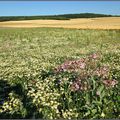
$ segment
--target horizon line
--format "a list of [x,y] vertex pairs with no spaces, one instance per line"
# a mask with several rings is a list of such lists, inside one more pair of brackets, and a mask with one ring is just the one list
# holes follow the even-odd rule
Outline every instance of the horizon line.
[[79,13],[67,13],[63,14],[65,13],[58,14],[54,14],[46,15],[48,14],[44,15],[17,15],[19,16],[15,15],[14,15],[5,16],[7,15],[3,16],[5,15],[1,16],[0,17],[27,17],[34,16],[32,17],[37,16],[55,16],[64,15],[68,15],[81,14],[93,14],[106,15],[116,16],[120,16],[120,15],[112,14],[108,14],[100,13],[96,13],[86,12],[83,12]]

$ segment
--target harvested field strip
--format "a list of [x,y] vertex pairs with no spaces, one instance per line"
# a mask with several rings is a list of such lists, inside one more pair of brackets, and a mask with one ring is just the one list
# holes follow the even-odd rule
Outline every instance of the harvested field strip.
[[110,18],[104,17],[106,18],[87,18],[89,19],[85,18],[78,19],[64,20],[32,20],[16,21],[0,22],[0,27],[19,27],[24,28],[24,27],[28,28],[35,27],[52,27],[67,28],[85,29],[120,29],[120,17],[108,17]]

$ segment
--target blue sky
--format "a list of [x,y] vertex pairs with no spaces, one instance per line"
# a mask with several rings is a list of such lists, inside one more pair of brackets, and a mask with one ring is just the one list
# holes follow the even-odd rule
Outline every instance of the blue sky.
[[120,15],[120,1],[43,1],[45,2],[41,1],[0,1],[0,16],[15,16],[38,15],[50,15],[59,14],[76,13],[87,13],[85,12],[94,13],[100,13],[107,14]]

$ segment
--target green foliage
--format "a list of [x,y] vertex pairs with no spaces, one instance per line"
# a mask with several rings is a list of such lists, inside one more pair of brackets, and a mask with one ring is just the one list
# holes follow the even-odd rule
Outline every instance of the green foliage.
[[0,17],[0,21],[2,22],[5,21],[9,21],[16,20],[14,21],[21,20],[31,20],[42,19],[46,19],[61,20],[68,20],[74,18],[89,18],[104,17],[112,17],[112,15],[99,14],[89,13],[82,13],[80,14],[71,14],[57,15],[42,16],[12,16]]
[[2,28],[0,31],[0,118],[33,118],[54,119],[58,119],[62,118],[69,119],[95,119],[104,118],[108,119],[113,118],[120,118],[120,53],[120,31],[110,30],[80,30],[49,28],[12,29],[6,28]]

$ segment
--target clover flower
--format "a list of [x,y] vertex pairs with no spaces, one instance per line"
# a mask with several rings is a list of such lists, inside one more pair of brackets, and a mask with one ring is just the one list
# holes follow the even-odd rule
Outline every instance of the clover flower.
[[71,90],[74,91],[78,91],[80,89],[80,85],[77,83],[73,83],[71,86]]
[[89,86],[88,86],[87,82],[84,81],[83,83],[80,79],[76,79],[76,81],[72,83],[71,88],[72,91],[80,91],[78,90],[83,91],[84,91],[88,90]]
[[100,76],[103,77],[107,77],[107,76],[109,72],[109,67],[107,66],[103,66],[99,68],[95,71],[95,73],[96,75],[100,77]]
[[94,53],[90,55],[89,58],[94,59],[95,59],[95,60],[100,58],[100,55],[98,53]]
[[64,63],[56,68],[55,67],[55,72],[60,72],[70,70],[70,71],[74,71],[80,69],[85,69],[86,66],[85,59],[82,58],[82,59],[70,61],[68,61]]
[[103,84],[107,86],[108,87],[113,87],[118,84],[118,81],[113,79],[114,80],[103,80]]

